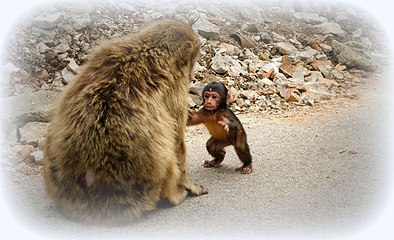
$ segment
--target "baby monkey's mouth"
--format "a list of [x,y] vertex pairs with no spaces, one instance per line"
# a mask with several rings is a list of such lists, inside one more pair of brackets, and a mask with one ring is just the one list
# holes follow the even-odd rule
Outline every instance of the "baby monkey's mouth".
[[207,111],[211,111],[216,109],[216,107],[214,106],[204,106],[204,107]]

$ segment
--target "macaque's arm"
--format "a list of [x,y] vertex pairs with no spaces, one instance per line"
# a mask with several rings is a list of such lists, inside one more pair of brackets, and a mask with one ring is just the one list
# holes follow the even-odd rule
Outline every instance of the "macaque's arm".
[[199,124],[203,123],[203,118],[201,114],[200,113],[193,110],[189,110],[188,115],[187,126],[190,126]]
[[234,114],[232,114],[231,110],[227,109],[229,110],[223,112],[221,116],[220,116],[218,120],[218,124],[222,126],[228,134],[229,131],[234,131],[237,129],[238,123],[239,121],[236,119]]
[[227,134],[229,132],[230,128],[230,121],[229,119],[225,117],[221,117],[218,121],[217,123],[223,127]]

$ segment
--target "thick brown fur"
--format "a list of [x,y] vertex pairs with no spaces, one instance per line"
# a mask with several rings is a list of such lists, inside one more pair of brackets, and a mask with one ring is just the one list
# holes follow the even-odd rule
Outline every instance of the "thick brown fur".
[[64,91],[58,102],[47,133],[43,170],[47,192],[61,212],[70,218],[89,223],[111,224],[131,222],[146,211],[154,210],[159,200],[165,199],[172,205],[177,205],[183,202],[187,195],[199,195],[207,193],[206,188],[190,183],[186,162],[186,149],[184,140],[187,117],[187,98],[190,73],[199,52],[199,43],[195,34],[189,26],[174,20],[161,20],[134,34],[102,43],[91,54],[79,75]]

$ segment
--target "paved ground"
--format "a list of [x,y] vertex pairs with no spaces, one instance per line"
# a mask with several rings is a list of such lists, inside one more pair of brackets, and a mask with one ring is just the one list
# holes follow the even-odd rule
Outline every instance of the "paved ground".
[[391,189],[392,176],[388,156],[390,129],[388,125],[390,111],[387,111],[387,92],[376,86],[382,86],[382,82],[371,80],[370,84],[361,86],[359,90],[363,93],[359,99],[343,99],[334,101],[323,108],[316,108],[312,111],[294,113],[287,117],[240,116],[246,129],[254,161],[254,172],[250,175],[241,175],[232,170],[239,163],[233,150],[228,147],[228,154],[220,169],[203,169],[202,164],[203,160],[208,158],[205,148],[205,141],[209,138],[204,128],[195,127],[188,130],[187,147],[192,180],[209,188],[209,194],[202,196],[188,199],[178,207],[155,211],[134,224],[127,226],[108,228],[86,226],[66,220],[55,210],[50,200],[45,197],[42,177],[39,170],[20,163],[15,165],[15,170],[5,172],[4,184],[5,194],[9,202],[4,205],[6,209],[11,209],[19,225],[15,226],[11,217],[1,225],[15,227],[15,237],[28,231],[29,239],[45,237],[52,239],[247,239],[269,239],[273,238],[310,239],[353,238],[373,225],[387,204],[389,188]]

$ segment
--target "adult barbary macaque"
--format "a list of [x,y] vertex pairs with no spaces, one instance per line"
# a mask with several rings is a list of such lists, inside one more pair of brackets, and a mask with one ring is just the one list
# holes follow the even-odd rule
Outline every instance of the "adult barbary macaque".
[[189,126],[203,123],[207,128],[211,136],[206,145],[209,154],[215,158],[211,161],[207,160],[204,163],[204,167],[210,168],[213,167],[219,167],[221,163],[224,159],[226,146],[233,145],[238,156],[242,163],[242,166],[236,168],[235,170],[245,174],[250,174],[252,171],[252,159],[246,137],[246,133],[240,121],[239,120],[228,106],[230,99],[227,88],[222,84],[224,83],[212,81],[205,86],[202,91],[203,107],[198,111],[189,111],[187,125]]
[[183,202],[187,195],[199,195],[207,193],[206,189],[190,182],[186,162],[185,131],[187,119],[187,102],[190,73],[199,51],[199,41],[190,26],[174,20],[161,20],[134,34],[104,42],[93,51],[77,78],[65,89],[59,100],[47,133],[43,171],[47,192],[61,211],[68,217],[88,223],[101,223],[105,224],[126,223],[138,218],[143,212],[155,209],[161,199],[175,206]]

